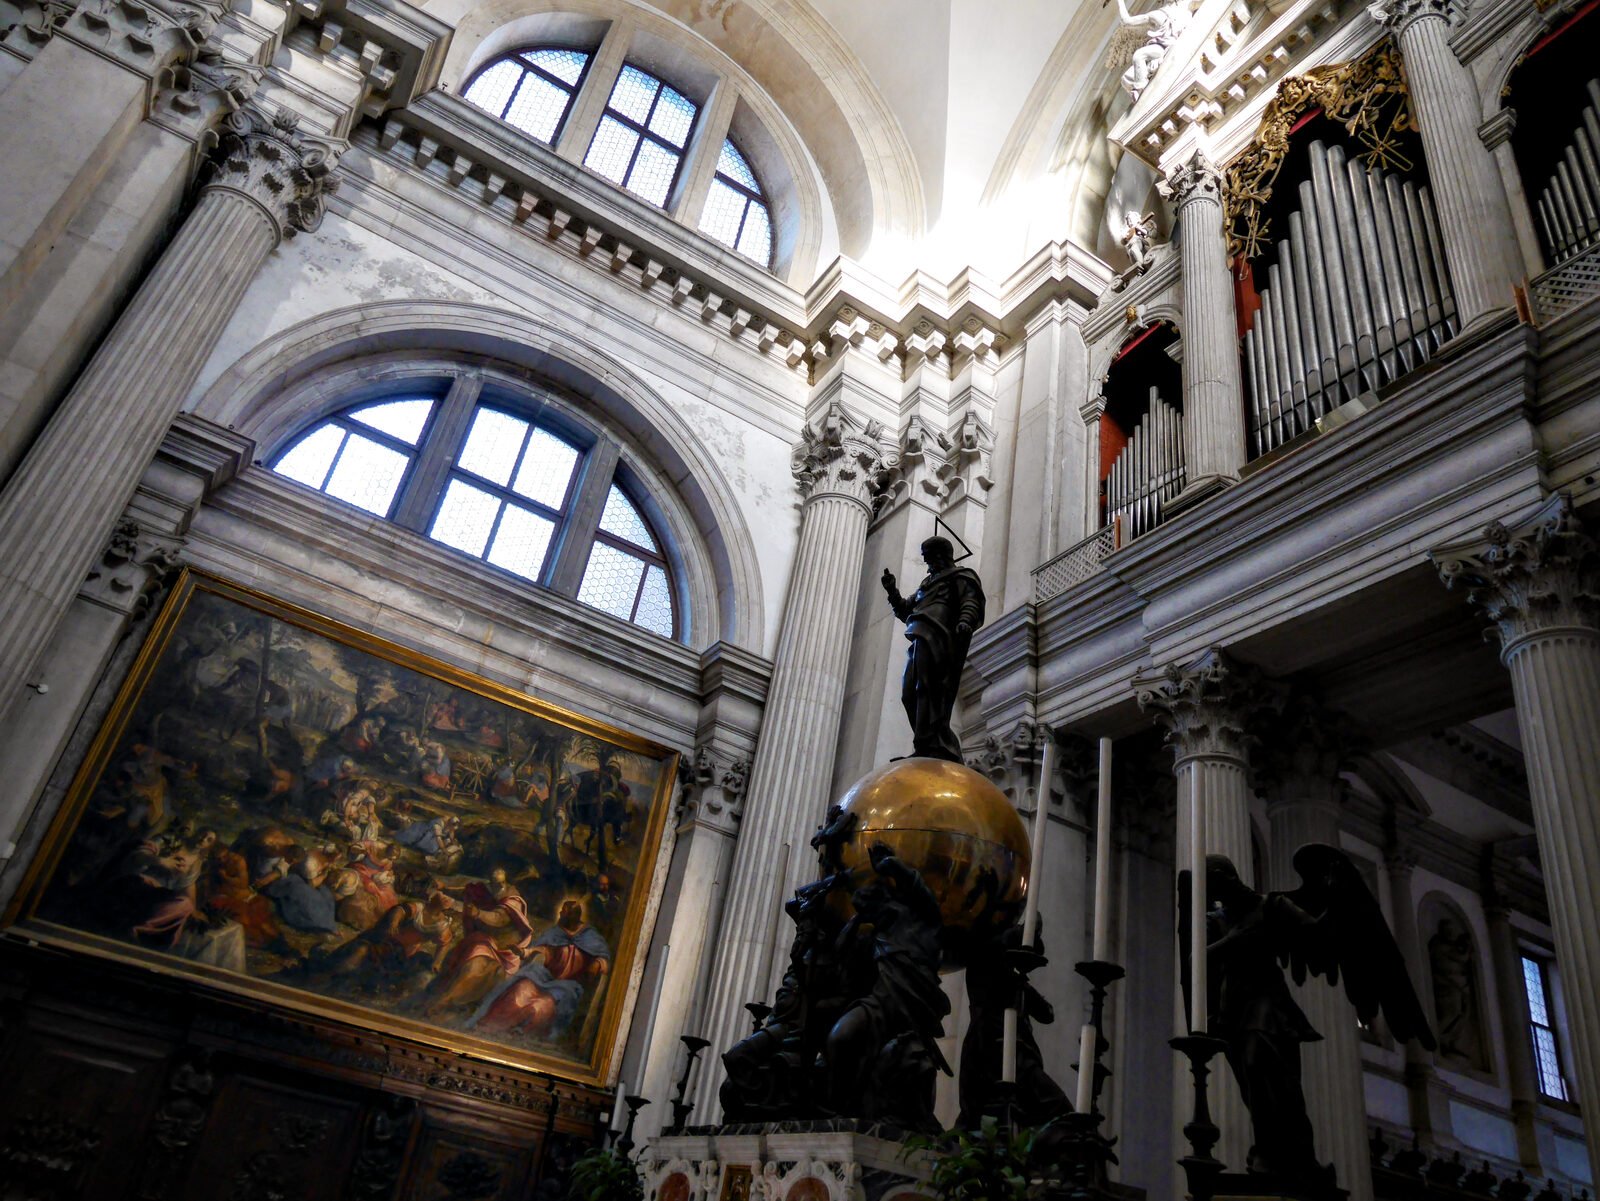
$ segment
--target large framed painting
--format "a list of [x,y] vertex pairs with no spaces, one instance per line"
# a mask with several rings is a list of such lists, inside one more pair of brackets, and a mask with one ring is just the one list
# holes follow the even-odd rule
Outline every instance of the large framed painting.
[[676,755],[662,747],[564,711],[301,609],[191,570],[176,586],[82,767],[9,918],[30,936],[205,979],[212,985],[588,1083],[600,1083],[618,1034],[675,776]]

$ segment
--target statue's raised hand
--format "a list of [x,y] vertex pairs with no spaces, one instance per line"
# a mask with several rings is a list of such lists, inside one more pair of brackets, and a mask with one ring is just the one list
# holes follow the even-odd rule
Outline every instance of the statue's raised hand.
[[890,569],[884,568],[881,578],[881,583],[886,593],[892,596],[897,593],[897,579],[894,573]]

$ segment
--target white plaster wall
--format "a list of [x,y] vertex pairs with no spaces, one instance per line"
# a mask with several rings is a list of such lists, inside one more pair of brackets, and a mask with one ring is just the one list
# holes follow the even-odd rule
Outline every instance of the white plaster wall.
[[[740,510],[759,565],[763,603],[760,653],[771,656],[798,532],[798,511],[791,470],[791,445],[799,430],[799,400],[792,407],[772,386],[786,382],[767,361],[655,301],[627,293],[589,265],[569,261],[521,236],[511,246],[533,258],[490,273],[472,268],[482,265],[482,243],[445,236],[445,247],[407,245],[374,230],[377,213],[331,214],[317,234],[285,242],[269,258],[210,358],[185,407],[206,414],[208,392],[234,364],[267,341],[312,318],[386,301],[453,301],[489,305],[536,320],[617,358],[682,417],[709,450]],[[585,303],[573,303],[577,288],[586,289]]]

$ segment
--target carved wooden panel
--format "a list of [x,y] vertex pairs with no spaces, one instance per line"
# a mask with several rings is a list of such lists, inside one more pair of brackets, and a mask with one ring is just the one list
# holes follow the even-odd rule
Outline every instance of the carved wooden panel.
[[224,1197],[231,1201],[338,1201],[353,1160],[362,1123],[362,1108],[357,1101],[236,1075],[220,1085],[212,1115],[200,1139],[199,1148],[184,1197],[189,1201],[211,1201]]
[[145,1134],[165,1077],[165,1047],[152,1040],[65,1016],[30,1013],[8,1026],[0,1058],[0,1173],[0,1196],[42,1201],[118,1201],[127,1195],[129,1166],[139,1161]]
[[433,1120],[426,1122],[410,1167],[402,1201],[511,1201],[523,1197],[535,1150],[533,1142],[502,1139],[492,1131]]

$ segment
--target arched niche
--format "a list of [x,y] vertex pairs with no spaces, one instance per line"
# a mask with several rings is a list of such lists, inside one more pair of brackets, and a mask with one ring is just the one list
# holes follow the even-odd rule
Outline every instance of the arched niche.
[[1494,1072],[1491,1044],[1491,1019],[1487,1003],[1481,946],[1471,919],[1454,899],[1438,890],[1427,893],[1418,905],[1418,929],[1427,980],[1423,983],[1430,1001],[1429,1014],[1439,1046],[1437,1055],[1441,1066],[1482,1074]]
[[675,549],[687,619],[680,626],[685,641],[697,650],[719,640],[759,652],[762,636],[762,585],[752,539],[732,490],[699,438],[675,410],[622,363],[600,349],[529,317],[471,303],[396,301],[335,310],[289,328],[244,356],[222,375],[193,408],[197,414],[246,434],[268,455],[300,429],[348,404],[359,389],[389,374],[425,374],[433,367],[471,362],[487,372],[508,372],[563,395],[624,443],[624,467],[654,502],[653,512]]

